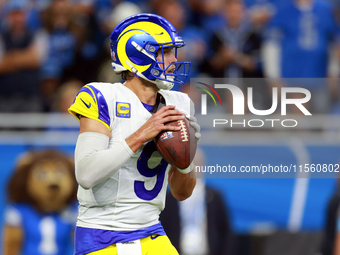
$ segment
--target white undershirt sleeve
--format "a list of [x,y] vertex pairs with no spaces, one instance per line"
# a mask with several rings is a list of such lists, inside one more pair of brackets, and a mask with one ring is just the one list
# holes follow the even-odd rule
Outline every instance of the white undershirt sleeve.
[[103,134],[94,132],[84,132],[79,135],[76,146],[75,153],[75,173],[78,184],[85,189],[89,189],[106,179],[110,177],[114,174],[130,159],[133,154],[133,152],[127,144],[125,140],[119,142],[110,148],[109,147],[109,137]]

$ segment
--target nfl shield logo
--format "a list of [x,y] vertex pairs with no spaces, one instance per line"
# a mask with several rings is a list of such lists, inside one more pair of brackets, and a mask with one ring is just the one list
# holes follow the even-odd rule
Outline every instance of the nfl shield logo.
[[160,136],[161,143],[162,142],[169,139],[173,137],[172,133],[173,132],[169,131],[164,133]]

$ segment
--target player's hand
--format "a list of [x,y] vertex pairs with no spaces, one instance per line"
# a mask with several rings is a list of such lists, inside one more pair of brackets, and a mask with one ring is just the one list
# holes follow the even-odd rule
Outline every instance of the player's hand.
[[182,128],[179,126],[166,126],[165,123],[173,121],[182,120],[185,118],[181,112],[177,110],[175,110],[175,106],[174,106],[168,105],[170,106],[165,106],[160,109],[148,119],[148,120],[138,131],[140,136],[139,136],[143,143],[151,140],[161,132],[166,130],[169,131],[178,131]]
[[186,117],[189,121],[190,125],[195,129],[195,136],[197,140],[198,143],[201,138],[200,127],[200,126],[197,122],[197,120],[195,116],[187,114],[189,115],[186,115]]
[[195,132],[195,137],[197,140],[198,143],[201,138],[201,135],[200,130],[201,130],[200,126],[197,122],[197,121],[196,117],[195,117],[186,111],[182,111],[183,113],[189,121],[190,125],[194,128]]

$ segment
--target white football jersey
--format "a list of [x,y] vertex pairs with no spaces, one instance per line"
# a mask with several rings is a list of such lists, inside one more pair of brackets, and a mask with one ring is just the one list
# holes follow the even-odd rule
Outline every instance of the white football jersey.
[[[157,152],[155,144],[151,141],[142,145],[125,164],[113,176],[90,189],[85,191],[80,185],[78,189],[79,211],[77,226],[83,227],[122,231],[134,230],[149,227],[159,222],[159,214],[164,209],[168,179],[168,172],[171,167]],[[145,108],[135,93],[120,83],[91,83],[81,89],[69,111],[77,117],[81,115],[100,121],[110,129],[112,136],[109,143],[110,148],[127,138],[137,130],[151,117],[151,113]],[[177,109],[187,114],[193,109],[191,100],[188,95],[180,92],[160,90],[159,92],[163,97],[167,105],[175,105]]]

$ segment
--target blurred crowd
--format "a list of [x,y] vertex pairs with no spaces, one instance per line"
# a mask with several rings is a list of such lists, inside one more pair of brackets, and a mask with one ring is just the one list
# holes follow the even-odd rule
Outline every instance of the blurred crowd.
[[[127,1],[117,0],[0,0],[0,112],[49,112],[53,111],[66,112],[79,88],[88,82],[116,82],[122,79],[112,71],[110,63],[109,36],[114,27],[124,18],[140,12],[149,12],[163,16],[174,25],[187,44],[180,52],[179,59],[192,62],[190,78],[204,77],[236,79],[241,78],[268,78],[266,84],[253,93],[265,108],[271,105],[271,88],[285,86],[304,87],[311,91],[312,97],[309,107],[315,113],[340,113],[340,92],[337,80],[340,72],[340,44],[338,39],[340,19],[340,1],[336,0],[171,0],[131,0]],[[246,84],[237,84],[245,91]],[[175,86],[175,90],[184,90],[184,87]],[[299,79],[313,78],[304,81]],[[299,78],[293,80],[285,78]]]

